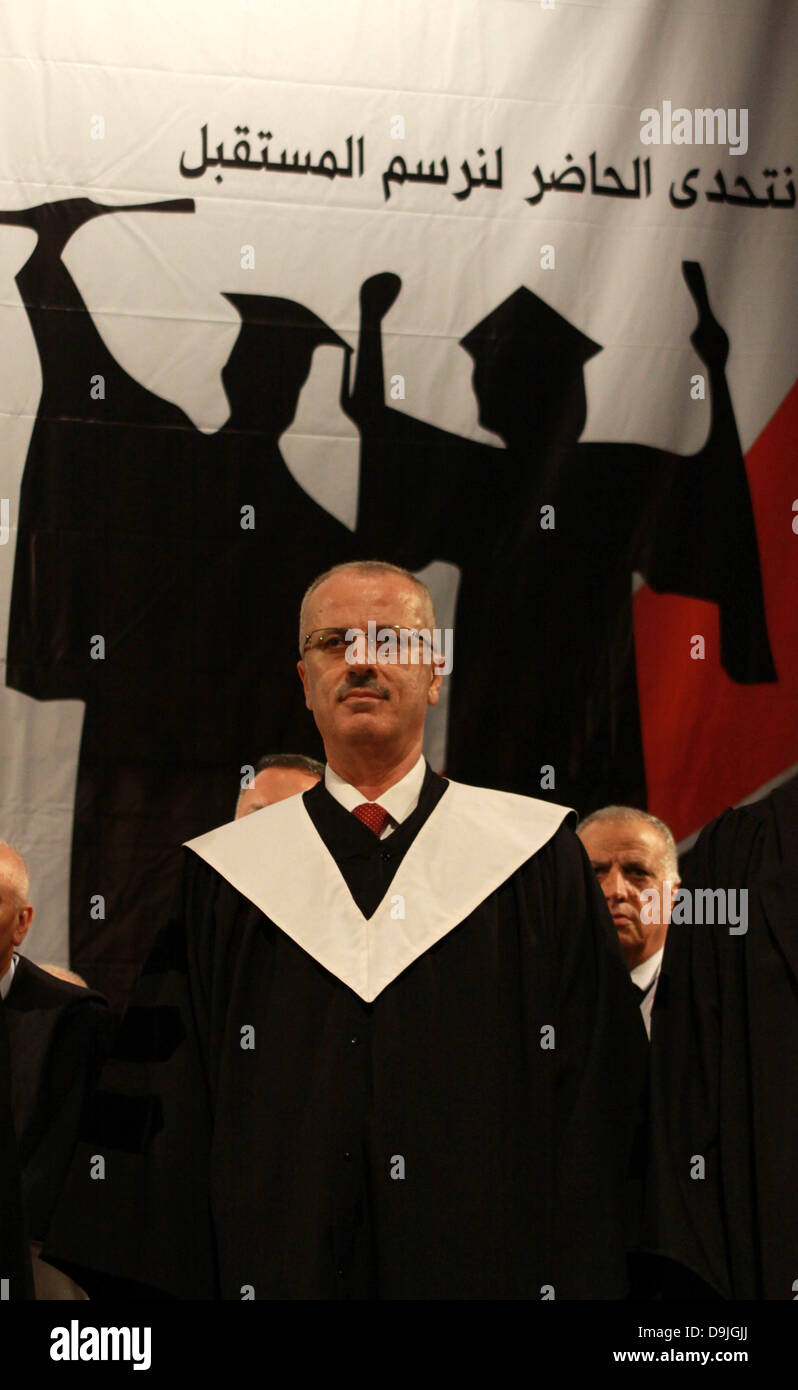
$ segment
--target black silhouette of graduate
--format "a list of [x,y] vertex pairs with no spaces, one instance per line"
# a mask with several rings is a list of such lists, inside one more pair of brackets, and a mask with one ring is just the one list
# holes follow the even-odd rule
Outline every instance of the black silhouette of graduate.
[[[78,773],[71,869],[71,961],[115,1003],[123,998],[173,897],[181,842],[230,817],[238,772],[266,736],[273,746],[313,746],[315,732],[295,686],[297,596],[319,570],[351,555],[351,533],[313,501],[289,474],[277,442],[292,418],[317,345],[343,342],[310,310],[286,300],[229,294],[243,322],[223,375],[232,413],[221,432],[204,436],[181,410],[140,386],[110,355],[60,255],[72,234],[90,218],[124,209],[71,199],[0,217],[1,221],[34,228],[38,245],[16,278],[42,362],[43,391],[22,482],[8,649],[8,685],[38,699],[79,698],[86,703]],[[190,211],[191,201],[141,205],[139,211]]]
[[437,558],[456,563],[462,572],[456,617],[447,770],[456,779],[555,798],[584,812],[609,802],[646,806],[646,798],[632,626],[632,577],[639,571],[654,590],[708,599],[719,604],[722,666],[733,679],[742,682],[775,680],[765,620],[757,544],[744,464],[724,372],[729,340],[712,316],[699,264],[685,261],[682,269],[700,316],[691,341],[708,369],[713,419],[705,447],[688,458],[640,445],[578,442],[587,416],[583,366],[601,348],[525,287],[514,292],[461,341],[474,360],[473,384],[481,423],[505,441],[505,450],[461,439],[384,405],[381,321],[401,289],[398,277],[384,273],[367,280],[361,290],[361,331],[355,384],[346,408],[362,432],[360,523],[366,549],[377,549],[388,517],[401,561],[416,569]]

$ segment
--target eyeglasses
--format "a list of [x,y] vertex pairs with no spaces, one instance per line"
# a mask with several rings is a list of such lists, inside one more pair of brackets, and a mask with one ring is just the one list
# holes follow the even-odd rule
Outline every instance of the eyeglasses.
[[351,643],[351,639],[347,640],[346,634],[352,629],[344,628],[324,628],[313,631],[305,636],[302,651],[315,650],[331,656],[343,655],[346,649]]
[[304,637],[302,652],[317,651],[326,657],[340,658],[347,656],[350,663],[367,663],[424,660],[428,662],[432,659],[433,649],[429,636],[424,633],[398,625],[382,624],[378,626],[370,623],[368,636],[362,629],[341,627],[316,629]]

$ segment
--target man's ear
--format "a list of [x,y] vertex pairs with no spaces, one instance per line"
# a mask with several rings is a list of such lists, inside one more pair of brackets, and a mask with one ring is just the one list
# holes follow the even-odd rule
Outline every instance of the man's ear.
[[436,655],[433,659],[433,663],[434,671],[432,675],[427,697],[427,703],[432,706],[436,705],[439,701],[445,663],[445,657],[441,655]]
[[431,706],[436,705],[439,701],[442,682],[442,673],[438,672],[432,676],[430,685],[427,696],[427,703]]
[[20,909],[16,925],[12,933],[12,940],[15,946],[19,946],[26,936],[33,918],[34,910],[32,905],[28,904]]
[[297,670],[304,689],[306,707],[312,711],[312,706],[309,689],[309,684],[305,664],[301,659],[297,664]]

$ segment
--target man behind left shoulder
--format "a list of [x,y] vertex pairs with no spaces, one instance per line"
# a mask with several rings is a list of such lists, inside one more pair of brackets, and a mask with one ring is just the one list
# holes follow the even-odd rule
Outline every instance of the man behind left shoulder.
[[[408,572],[377,561],[340,566],[314,580],[301,605],[299,676],[327,752],[322,783],[199,838],[188,847],[180,909],[159,941],[137,988],[50,1236],[46,1257],[76,1273],[89,1292],[113,1291],[121,1279],[147,1296],[240,1299],[607,1299],[628,1294],[626,1248],[635,1218],[628,1180],[646,1061],[645,1035],[604,900],[563,806],[445,781],[423,761],[425,714],[440,698],[442,662],[424,644],[435,623],[429,591]],[[392,661],[346,639],[371,625],[403,635]],[[92,1149],[107,1155],[105,1183],[84,1181]]]

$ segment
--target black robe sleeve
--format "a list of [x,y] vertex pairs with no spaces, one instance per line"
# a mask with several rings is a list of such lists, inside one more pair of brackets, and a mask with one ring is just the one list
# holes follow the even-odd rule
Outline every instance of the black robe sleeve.
[[205,911],[191,919],[191,903],[177,911],[157,938],[133,992],[109,1058],[88,1107],[74,1161],[46,1240],[43,1258],[70,1274],[93,1297],[212,1299],[216,1293],[214,1247],[209,1205],[208,1172],[211,1126],[203,1048],[201,1044],[203,988],[197,984],[197,958],[202,956]]
[[0,1280],[8,1281],[5,1296],[10,1300],[28,1300],[34,1297],[27,1233],[22,1201],[21,1178],[12,1110],[10,1053],[6,1025],[4,1001],[0,998]]
[[11,1060],[13,1113],[23,1185],[23,1194],[30,1239],[42,1240],[66,1177],[79,1131],[81,1113],[108,1052],[114,1019],[102,995],[58,979],[25,958],[20,956],[6,1004],[6,1022]]
[[644,1149],[644,1105],[648,1058],[648,1044],[637,1001],[604,898],[580,841],[564,827],[546,848],[555,928],[559,938],[556,1000],[561,1026],[561,1052],[555,1097],[556,1169],[553,1185],[556,1219],[552,1242],[559,1271],[557,1297],[585,1299],[624,1297],[629,1291],[624,1253],[636,1248],[639,1235]]
[[[665,1289],[672,1295],[740,1299],[794,1299],[798,1251],[798,1201],[795,1184],[798,1118],[793,1086],[789,1085],[798,1043],[798,779],[757,803],[726,813],[705,828],[689,858],[682,883],[693,903],[693,925],[670,925],[652,1017],[652,1092],[651,1145],[646,1200],[645,1243],[649,1249],[671,1261]],[[696,923],[695,892],[704,888],[747,893],[747,931],[730,933],[728,922]],[[735,917],[740,916],[740,898],[731,899]]]

